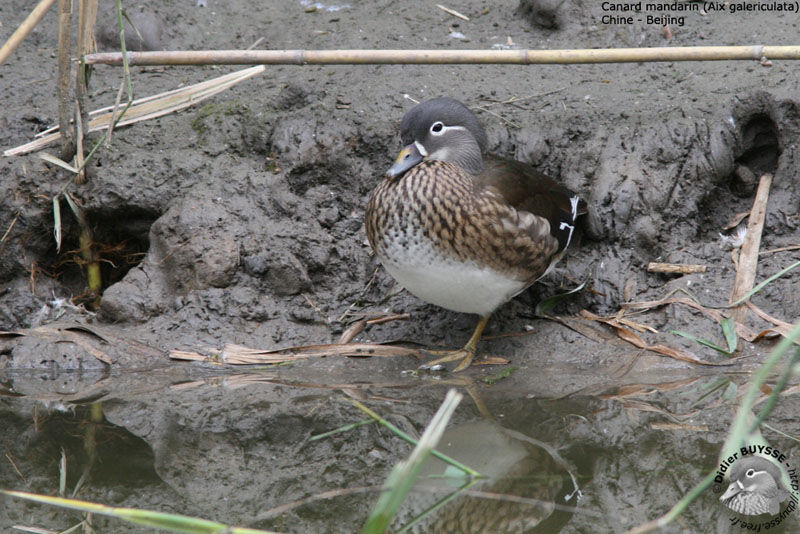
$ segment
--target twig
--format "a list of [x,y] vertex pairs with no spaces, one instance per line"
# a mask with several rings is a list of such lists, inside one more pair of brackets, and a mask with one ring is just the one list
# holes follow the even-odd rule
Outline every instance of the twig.
[[456,11],[446,7],[440,4],[436,4],[436,7],[442,10],[451,15],[466,21],[470,21],[469,17],[466,16]]
[[[297,65],[320,64],[565,64],[676,61],[760,60],[765,55],[773,59],[800,59],[800,45],[784,46],[743,45],[738,46],[663,47],[641,48],[534,50],[529,49],[511,50],[410,50],[350,49],[328,50],[230,50],[129,52],[127,56],[130,65],[200,65],[223,64],[292,64]],[[85,64],[100,64],[121,65],[124,57],[118,52],[90,54],[84,57]]]
[[24,482],[28,481],[19,469],[16,464],[8,453],[5,454],[5,455],[17,473]]
[[648,272],[675,274],[703,273],[707,271],[707,266],[698,264],[687,264],[665,263],[650,262],[647,267]]
[[[729,303],[734,303],[753,288],[758,261],[758,254],[766,213],[766,209],[772,178],[772,174],[764,174],[760,180],[751,212],[748,221],[747,232],[740,252],[737,272],[730,298]],[[744,324],[748,309],[744,306],[740,306],[731,310],[735,323]]]
[[6,231],[0,240],[0,244],[5,242],[8,237],[16,224],[20,216],[21,211],[17,211],[17,212],[14,218]]
[[484,107],[476,106],[478,107],[472,108],[474,109],[483,111],[498,118],[502,121],[511,126],[518,129],[522,127],[521,126],[505,118],[499,114],[488,109]]
[[190,351],[172,350],[169,355],[172,360],[201,361],[233,365],[268,364],[276,364],[306,359],[334,356],[369,357],[388,357],[413,356],[419,359],[423,356],[419,350],[390,345],[384,345],[365,343],[351,343],[341,344],[330,344],[299,346],[270,350],[261,350],[228,343],[222,350],[210,349],[206,354]]
[[77,52],[79,60],[76,74],[75,93],[76,155],[75,165],[81,170],[75,178],[75,184],[84,184],[87,178],[86,172],[83,168],[84,160],[84,134],[83,125],[89,125],[88,112],[86,102],[89,69],[82,58],[89,52],[93,42],[93,35],[97,9],[97,0],[79,0],[78,21]]
[[781,252],[795,250],[800,250],[800,243],[795,245],[791,245],[783,247],[761,251],[760,250],[759,255],[766,255]]
[[560,92],[567,88],[564,86],[560,88],[522,97],[517,97],[515,96],[502,101],[491,99],[485,99],[488,103],[484,106],[486,107],[497,105],[514,105],[527,100],[535,98],[539,98]]
[[410,314],[406,313],[401,314],[397,314],[383,315],[366,320],[367,324],[374,325],[381,324],[397,320],[406,320],[410,319]]

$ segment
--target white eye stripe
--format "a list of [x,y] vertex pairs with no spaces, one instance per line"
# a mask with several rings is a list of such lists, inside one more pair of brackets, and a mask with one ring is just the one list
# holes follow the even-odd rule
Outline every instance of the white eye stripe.
[[466,130],[466,128],[462,126],[445,126],[441,121],[437,121],[431,125],[429,130],[431,134],[436,136],[440,136],[444,134],[449,131]]

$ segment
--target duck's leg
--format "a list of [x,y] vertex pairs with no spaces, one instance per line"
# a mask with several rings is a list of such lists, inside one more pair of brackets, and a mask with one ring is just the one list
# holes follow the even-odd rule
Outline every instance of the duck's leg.
[[443,356],[433,361],[420,365],[420,369],[430,369],[452,361],[461,360],[454,372],[462,371],[470,365],[476,353],[478,343],[481,337],[483,331],[491,315],[487,315],[480,318],[472,335],[464,347],[458,350],[446,351],[426,351],[432,354]]

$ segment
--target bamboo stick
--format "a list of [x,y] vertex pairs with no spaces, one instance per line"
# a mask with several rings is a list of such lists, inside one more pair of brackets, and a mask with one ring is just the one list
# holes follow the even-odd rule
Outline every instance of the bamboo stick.
[[25,20],[9,38],[0,49],[0,64],[2,64],[7,58],[19,45],[27,36],[44,16],[49,9],[55,2],[55,0],[41,0],[38,4]]
[[[379,50],[362,49],[318,50],[232,50],[128,52],[129,65],[198,65],[221,64],[477,64],[563,64],[662,61],[759,60],[765,57],[772,60],[783,59],[800,59],[800,46],[779,46],[748,45],[744,46],[721,46],[548,50]],[[122,55],[119,51],[86,55],[85,64],[99,64],[122,65]]]

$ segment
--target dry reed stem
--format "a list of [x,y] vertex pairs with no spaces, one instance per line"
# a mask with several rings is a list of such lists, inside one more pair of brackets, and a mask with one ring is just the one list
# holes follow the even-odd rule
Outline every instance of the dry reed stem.
[[[264,66],[257,66],[231,73],[217,78],[179,89],[141,99],[135,101],[115,127],[123,126],[172,113],[198,103],[248,78],[264,71]],[[60,134],[56,128],[51,128],[48,134],[36,140],[3,152],[3,156],[17,156],[41,149],[60,138]],[[95,116],[89,123],[88,133],[107,128],[113,113],[105,113]],[[103,109],[113,109],[113,107]]]
[[[746,235],[740,251],[737,272],[729,303],[735,302],[751,290],[755,281],[761,237],[763,229],[772,178],[772,174],[764,174],[760,180],[748,222]],[[747,314],[747,308],[744,304],[732,309],[732,316],[736,324],[744,324]]]
[[2,64],[8,56],[12,53],[34,28],[53,4],[56,0],[41,0],[36,7],[3,45],[0,49],[0,64]]
[[715,362],[708,362],[700,359],[688,352],[661,344],[652,345],[648,343],[640,336],[627,328],[615,318],[605,318],[594,314],[586,310],[582,310],[580,314],[586,319],[609,325],[615,329],[615,332],[619,338],[633,345],[638,348],[669,357],[677,360],[700,365],[715,366],[722,366],[733,365],[732,361],[723,362],[719,363]]
[[197,352],[174,350],[170,351],[170,358],[177,360],[199,361],[235,365],[264,364],[277,364],[305,359],[332,356],[371,357],[388,357],[411,356],[421,359],[422,355],[419,350],[389,345],[382,345],[363,343],[349,343],[347,344],[331,344],[299,346],[273,350],[260,350],[233,344],[226,345],[221,351],[211,351],[207,354],[201,354]]
[[[800,59],[800,46],[780,46],[747,45],[743,46],[721,46],[545,50],[410,50],[350,49],[328,50],[231,50],[127,52],[129,65],[199,65],[222,64],[292,64],[296,65],[317,64],[565,64],[676,61],[759,60],[765,56],[774,59]],[[118,52],[89,54],[83,58],[86,64],[99,64],[122,65],[122,53]]]
[[[76,184],[86,183],[87,178],[86,171],[84,167],[84,135],[83,124],[89,124],[89,120],[86,99],[88,79],[88,68],[81,59],[76,72],[75,95],[76,105],[75,109],[76,127],[76,166],[81,170],[74,180]],[[78,57],[82,58],[96,49],[94,34],[98,4],[98,0],[79,0],[77,48]]]
[[[622,303],[622,310],[631,310],[644,311],[670,304],[682,304],[688,306],[701,312],[715,320],[720,326],[725,317],[721,312],[715,309],[706,307],[689,298],[683,297],[674,297],[668,296],[659,300]],[[758,334],[742,324],[736,324],[736,333],[742,338],[749,342],[751,342],[757,338]]]

